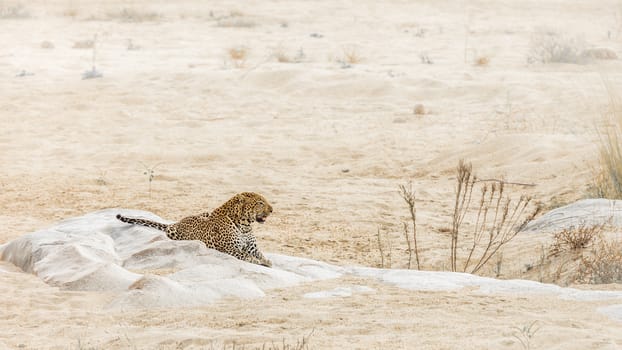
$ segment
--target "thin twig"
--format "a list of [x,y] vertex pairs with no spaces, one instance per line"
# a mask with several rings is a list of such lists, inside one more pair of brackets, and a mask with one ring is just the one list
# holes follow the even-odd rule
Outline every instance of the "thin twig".
[[507,181],[498,179],[479,179],[475,182],[496,182],[505,184],[510,185],[524,186],[529,187],[534,187],[538,185],[534,183],[529,183],[511,182]]

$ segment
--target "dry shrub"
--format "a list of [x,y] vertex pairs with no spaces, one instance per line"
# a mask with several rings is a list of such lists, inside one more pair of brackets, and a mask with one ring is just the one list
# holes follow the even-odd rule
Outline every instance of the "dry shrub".
[[608,48],[591,48],[583,51],[582,54],[583,57],[595,59],[600,60],[611,60],[618,59],[616,52]]
[[10,6],[0,4],[0,19],[18,19],[29,18],[30,14],[21,4]]
[[156,21],[161,19],[162,15],[156,12],[150,11],[146,11],[138,10],[130,8],[124,8],[117,12],[112,12],[107,14],[107,18],[110,20],[117,20],[123,22],[129,22],[133,23],[149,21]]
[[53,49],[55,47],[53,43],[49,41],[43,41],[40,45],[41,48],[44,49]]
[[256,26],[257,24],[253,21],[247,19],[237,18],[228,18],[230,19],[225,19],[219,20],[217,26],[227,28],[252,28]]
[[[459,239],[462,234],[462,224],[468,213],[475,217],[475,223],[470,234],[472,241],[471,245],[467,248],[469,253],[461,271],[475,273],[482,269],[500,249],[514,238],[540,211],[541,207],[537,206],[532,210],[527,210],[532,198],[522,194],[518,200],[514,200],[506,191],[506,182],[498,180],[480,180],[473,172],[471,163],[460,160],[457,170],[457,183],[451,232],[450,259],[452,271],[457,271]],[[476,207],[472,208],[471,204],[474,190],[478,186],[480,193],[480,199]]]
[[286,54],[282,51],[278,51],[274,53],[274,56],[278,62],[283,63],[291,63],[293,60]]
[[345,47],[342,49],[343,53],[343,58],[340,60],[346,63],[351,65],[360,63],[362,60],[362,58],[356,49],[357,48],[351,47]]
[[579,251],[588,247],[599,237],[600,237],[604,229],[605,224],[595,225],[588,225],[582,224],[577,227],[571,227],[558,232],[554,234],[554,242],[550,249],[550,254],[556,256],[563,252],[570,251]]
[[583,48],[585,45],[582,39],[575,37],[570,37],[562,35],[558,33],[548,31],[541,31],[532,35],[530,42],[530,51],[527,58],[529,63],[566,63],[581,64],[587,62],[586,57],[582,56]]
[[251,28],[256,27],[257,23],[247,18],[244,18],[243,12],[236,10],[231,10],[228,16],[225,16],[218,19],[217,26],[227,28]]
[[294,61],[285,51],[282,47],[279,47],[274,50],[273,55],[276,60],[281,63],[291,63]]
[[414,106],[413,113],[416,115],[425,115],[427,112],[425,106],[422,104],[417,104]]
[[618,283],[622,282],[622,243],[619,241],[609,241],[601,240],[596,248],[590,254],[586,255],[581,258],[577,275],[577,282],[583,283],[596,284]]
[[490,62],[490,58],[486,56],[480,56],[476,58],[475,57],[474,64],[477,66],[487,66]]
[[229,58],[233,63],[236,68],[240,68],[244,67],[245,64],[249,53],[249,50],[245,47],[240,47],[234,47],[229,49],[228,52]]
[[67,8],[62,12],[62,16],[66,17],[70,17],[75,19],[78,15],[78,10],[75,8]]
[[603,82],[607,90],[609,98],[609,109],[604,116],[606,127],[598,129],[600,139],[599,152],[599,162],[595,170],[592,182],[589,186],[588,193],[591,197],[614,199],[622,199],[622,102],[614,92],[614,90],[609,81],[603,78]]
[[74,42],[73,48],[76,49],[93,49],[95,44],[95,41],[91,39],[86,39],[88,40],[82,40]]

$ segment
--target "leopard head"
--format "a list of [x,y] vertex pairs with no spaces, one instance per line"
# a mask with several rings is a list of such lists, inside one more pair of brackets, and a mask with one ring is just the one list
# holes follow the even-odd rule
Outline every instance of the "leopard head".
[[239,218],[241,223],[245,224],[249,224],[255,221],[259,223],[264,223],[267,217],[272,213],[273,209],[272,207],[264,197],[254,192],[244,192],[236,195],[229,201],[235,209],[234,210]]

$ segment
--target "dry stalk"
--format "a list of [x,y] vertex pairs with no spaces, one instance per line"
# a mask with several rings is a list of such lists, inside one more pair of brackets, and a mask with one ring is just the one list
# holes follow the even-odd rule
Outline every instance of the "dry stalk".
[[507,198],[502,207],[502,215],[499,220],[493,221],[493,225],[489,231],[489,240],[486,247],[479,260],[471,271],[471,273],[476,273],[498,252],[500,248],[512,240],[526,225],[530,221],[540,212],[541,208],[539,205],[519,224],[519,220],[523,215],[529,203],[530,203],[532,198],[522,195],[516,204],[512,205],[511,199]]
[[472,163],[467,163],[461,159],[457,168],[457,184],[453,215],[452,220],[451,238],[450,255],[451,270],[455,272],[457,269],[457,253],[458,239],[460,226],[468,210],[470,203],[474,184],[476,180],[476,176],[472,174]]
[[407,223],[403,222],[404,232],[405,237],[407,244],[409,257],[408,262],[408,269],[411,269],[412,256],[412,252],[411,245],[408,233],[408,227]]
[[[413,189],[412,182],[410,182],[408,188],[406,186],[402,185],[399,186],[401,195],[404,200],[408,206],[411,218],[413,229],[413,236],[415,256],[418,271],[420,268],[420,261],[419,257],[417,237],[416,222],[416,204],[415,202],[416,198],[415,193]],[[408,230],[406,225],[404,222],[404,227],[405,233],[409,247],[409,269],[411,265],[411,254],[410,243],[408,239]]]
[[518,201],[514,201],[506,194],[505,181],[493,180],[491,184],[477,179],[473,172],[471,163],[460,160],[457,170],[457,187],[452,222],[450,256],[452,271],[456,271],[457,251],[459,243],[460,228],[465,217],[470,209],[472,193],[477,183],[482,183],[480,199],[478,203],[476,218],[472,233],[472,240],[467,258],[462,268],[464,272],[476,273],[496,255],[502,247],[514,238],[524,227],[530,221],[535,217],[540,210],[539,206],[521,222],[519,222],[524,215],[526,209],[531,202],[531,198],[523,194]]
[[379,249],[381,260],[381,268],[384,268],[384,254],[383,250],[381,236],[380,229],[378,226],[377,233],[378,249]]

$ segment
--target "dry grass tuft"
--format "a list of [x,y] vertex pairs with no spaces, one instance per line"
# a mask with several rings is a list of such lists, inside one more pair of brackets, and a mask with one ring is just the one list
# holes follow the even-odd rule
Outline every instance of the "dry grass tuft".
[[107,16],[108,20],[115,20],[123,22],[136,23],[140,22],[153,21],[157,21],[162,19],[162,15],[156,12],[150,11],[146,11],[129,8],[124,8],[120,10],[121,11],[108,13]]
[[278,62],[283,63],[299,63],[303,61],[306,57],[303,48],[299,48],[295,55],[291,55],[286,53],[285,49],[279,46],[274,50],[272,55]]
[[55,47],[53,43],[49,41],[43,41],[40,45],[41,48],[44,49],[54,49],[54,47]]
[[30,14],[21,4],[10,6],[0,4],[0,19],[20,19],[29,18]]
[[480,57],[476,57],[474,61],[474,65],[482,67],[484,66],[488,66],[490,62],[490,58],[486,56],[478,56]]
[[362,58],[355,47],[345,47],[341,50],[343,51],[343,55],[341,61],[351,65],[360,63],[362,62]]
[[604,229],[605,224],[588,226],[583,224],[581,226],[564,229],[554,234],[554,242],[550,249],[550,254],[556,256],[563,252],[570,251],[579,251],[589,247],[595,240],[601,236]]
[[228,51],[228,55],[230,60],[236,68],[243,68],[245,65],[249,54],[249,50],[245,47],[239,46],[241,47],[234,47],[229,49]]
[[78,10],[75,8],[67,8],[62,12],[62,16],[66,17],[70,17],[74,19],[78,16]]
[[604,116],[606,127],[598,130],[600,138],[599,157],[599,162],[594,174],[592,182],[589,186],[588,193],[591,197],[614,199],[622,199],[622,103],[609,82],[603,78],[603,82],[608,92],[609,98],[609,110]]
[[229,28],[254,28],[258,24],[254,21],[244,17],[244,15],[241,11],[237,10],[231,10],[228,16],[225,16],[218,19],[217,24],[218,27]]
[[581,64],[586,63],[587,59],[582,53],[585,46],[584,40],[578,38],[565,36],[554,32],[540,31],[532,36],[530,43],[530,51],[527,58],[528,63],[564,63]]
[[418,115],[423,115],[427,114],[427,111],[424,105],[422,104],[416,104],[413,109],[413,114]]
[[618,241],[609,241],[601,240],[596,248],[588,255],[586,255],[581,258],[577,275],[577,282],[584,283],[595,284],[622,283],[622,242]]
[[289,63],[293,62],[292,58],[289,56],[283,51],[275,51],[274,56],[279,63]]
[[95,41],[91,39],[85,39],[87,40],[82,40],[74,42],[74,44],[72,47],[75,49],[93,49],[95,44]]
[[591,49],[587,49],[582,52],[582,56],[588,58],[600,60],[613,60],[618,59],[618,55],[613,50],[606,48],[589,48]]

